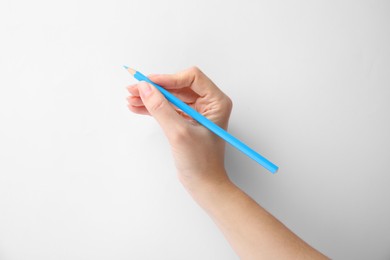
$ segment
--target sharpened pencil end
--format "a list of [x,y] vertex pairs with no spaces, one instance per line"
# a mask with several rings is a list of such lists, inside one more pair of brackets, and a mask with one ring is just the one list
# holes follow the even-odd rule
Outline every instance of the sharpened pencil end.
[[124,65],[123,67],[132,75],[135,75],[136,74],[136,70],[135,70],[131,68],[129,68],[129,67]]
[[128,67],[129,66],[123,65],[124,68],[132,75],[133,75],[137,72],[133,69]]

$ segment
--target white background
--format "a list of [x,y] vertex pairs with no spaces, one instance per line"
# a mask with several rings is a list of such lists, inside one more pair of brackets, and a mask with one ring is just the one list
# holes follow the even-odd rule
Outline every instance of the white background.
[[390,1],[181,1],[177,0],[155,1],[79,1],[30,1],[0,0],[0,259],[238,259],[208,216],[195,204],[177,180],[168,145],[160,129],[152,118],[131,114],[126,107],[127,85],[135,82],[121,66],[126,64],[146,73],[173,73],[197,64],[234,101],[234,108],[230,123],[231,132],[280,166],[279,174],[272,175],[232,147],[227,147],[226,166],[233,181],[307,242],[334,259],[390,259],[390,101]]

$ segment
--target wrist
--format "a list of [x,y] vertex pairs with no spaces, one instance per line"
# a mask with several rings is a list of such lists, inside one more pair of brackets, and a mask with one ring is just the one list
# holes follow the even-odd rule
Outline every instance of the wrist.
[[218,187],[226,182],[230,181],[224,168],[217,168],[219,169],[214,169],[199,171],[184,172],[180,171],[178,173],[178,178],[184,187],[191,193],[196,192],[201,192],[205,189],[211,189],[214,187]]
[[179,179],[182,184],[188,192],[194,199],[199,204],[203,207],[207,207],[207,203],[212,203],[212,201],[224,196],[224,194],[230,193],[237,188],[231,181],[228,177],[226,173],[225,169],[218,171],[209,172],[202,174],[207,177],[201,178],[195,174],[191,175],[190,177],[186,176],[184,177],[179,174]]

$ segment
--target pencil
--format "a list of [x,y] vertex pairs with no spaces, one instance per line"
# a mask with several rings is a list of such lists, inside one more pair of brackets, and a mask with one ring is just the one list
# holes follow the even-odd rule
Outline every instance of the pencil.
[[144,81],[149,83],[156,87],[165,97],[167,100],[180,109],[199,123],[214,133],[237,149],[247,155],[273,174],[278,171],[278,166],[277,166],[261,155],[248,146],[238,139],[202,115],[179,99],[162,87],[158,85],[153,82],[147,77],[141,73],[137,71],[126,66],[123,67],[136,79],[140,81]]

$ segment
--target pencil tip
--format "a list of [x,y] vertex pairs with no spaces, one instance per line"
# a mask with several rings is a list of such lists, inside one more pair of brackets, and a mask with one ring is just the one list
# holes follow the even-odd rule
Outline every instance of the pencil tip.
[[127,67],[129,66],[124,65],[123,66],[130,74],[135,75],[136,71],[134,69]]
[[135,75],[136,74],[136,70],[133,69],[128,67],[129,66],[124,66],[124,67],[130,74]]

